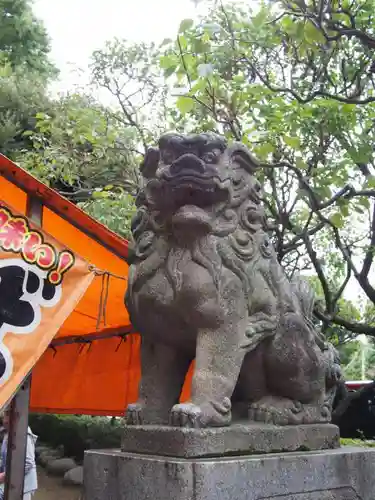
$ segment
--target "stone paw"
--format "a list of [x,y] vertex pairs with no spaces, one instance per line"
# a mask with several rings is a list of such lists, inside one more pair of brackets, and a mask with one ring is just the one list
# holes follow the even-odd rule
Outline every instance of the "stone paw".
[[329,411],[325,405],[308,405],[289,399],[269,396],[263,398],[249,406],[248,414],[249,420],[277,425],[293,425],[319,423],[329,422],[330,418]]
[[143,423],[143,404],[138,402],[137,403],[129,404],[126,411],[125,417],[125,421],[126,425],[142,425]]
[[200,406],[190,403],[178,404],[173,407],[170,414],[170,425],[178,427],[204,428],[207,427],[218,427],[230,425],[231,419],[231,403],[229,398],[224,398],[224,402],[220,404],[211,402]]
[[279,409],[268,405],[266,401],[261,400],[256,403],[251,404],[248,411],[248,417],[250,421],[260,422],[268,424],[281,425],[286,425],[290,424],[287,412],[283,409]]
[[202,419],[203,415],[200,407],[191,403],[185,403],[183,404],[176,404],[172,409],[170,415],[170,425],[177,427],[188,427],[197,428],[202,427]]
[[274,334],[277,328],[278,324],[278,317],[275,315],[268,315],[262,312],[258,312],[249,318],[249,323],[246,332],[247,335],[251,335],[255,333],[267,333],[270,335]]

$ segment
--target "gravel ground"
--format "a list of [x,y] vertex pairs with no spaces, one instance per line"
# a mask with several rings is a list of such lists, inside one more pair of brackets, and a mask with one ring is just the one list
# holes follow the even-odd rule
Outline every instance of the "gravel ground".
[[38,480],[39,486],[37,491],[32,500],[81,500],[82,496],[81,492],[79,488],[70,487],[66,487],[62,485],[62,480],[59,478],[48,476],[44,470],[38,467]]

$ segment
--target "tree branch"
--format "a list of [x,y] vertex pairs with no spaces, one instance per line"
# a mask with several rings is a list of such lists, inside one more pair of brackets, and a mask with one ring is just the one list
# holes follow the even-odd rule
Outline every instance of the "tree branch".
[[373,203],[372,220],[370,230],[370,243],[364,259],[363,265],[362,269],[360,273],[361,279],[367,278],[373,261],[375,250],[375,202]]
[[375,326],[371,326],[365,323],[357,322],[359,323],[349,321],[339,316],[333,315],[335,316],[328,316],[323,313],[317,308],[315,308],[314,312],[318,319],[319,319],[325,323],[333,323],[343,327],[352,332],[358,334],[363,334],[371,336],[375,336]]

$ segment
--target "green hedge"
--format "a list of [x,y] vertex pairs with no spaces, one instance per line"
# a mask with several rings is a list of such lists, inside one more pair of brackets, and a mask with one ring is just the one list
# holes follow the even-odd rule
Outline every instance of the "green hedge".
[[54,448],[63,446],[65,455],[76,458],[78,461],[82,461],[84,455],[84,451],[88,449],[97,449],[120,448],[122,429],[120,421],[103,417],[78,416],[68,415],[32,414],[30,416],[29,423],[32,430],[38,437],[39,442]]
[[356,439],[346,438],[341,438],[340,440],[341,446],[352,446],[371,447],[375,447],[375,442],[371,440]]

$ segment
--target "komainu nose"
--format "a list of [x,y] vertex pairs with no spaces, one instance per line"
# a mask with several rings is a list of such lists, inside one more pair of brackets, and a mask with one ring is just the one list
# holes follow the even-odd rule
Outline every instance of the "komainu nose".
[[175,175],[183,171],[189,171],[193,172],[197,174],[203,174],[205,169],[204,164],[196,155],[189,153],[181,155],[178,159],[173,162],[170,168],[171,173]]

